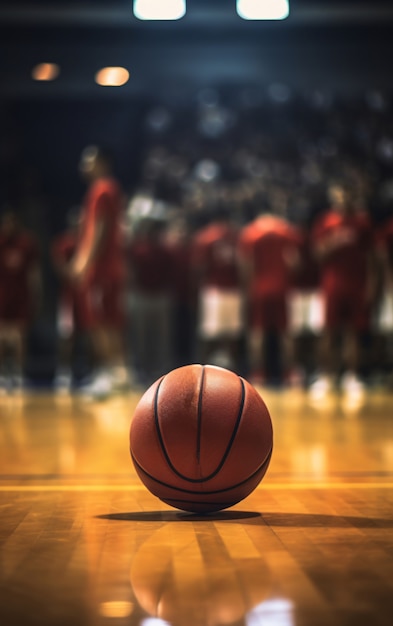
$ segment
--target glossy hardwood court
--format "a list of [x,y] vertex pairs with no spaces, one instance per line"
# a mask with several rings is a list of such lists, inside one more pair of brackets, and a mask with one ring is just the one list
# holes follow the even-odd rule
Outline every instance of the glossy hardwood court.
[[150,494],[135,475],[128,453],[128,429],[139,395],[119,396],[101,403],[85,403],[76,398],[32,395],[21,398],[0,398],[0,549],[0,625],[5,626],[214,626],[391,626],[393,618],[393,396],[371,392],[363,403],[347,403],[335,396],[319,407],[311,405],[306,394],[298,391],[279,392],[261,391],[273,417],[275,444],[271,465],[262,483],[248,498],[229,510],[203,517],[172,510]]

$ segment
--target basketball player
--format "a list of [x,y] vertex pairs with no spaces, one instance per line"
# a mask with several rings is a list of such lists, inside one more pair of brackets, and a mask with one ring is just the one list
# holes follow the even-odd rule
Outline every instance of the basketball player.
[[69,264],[76,251],[78,231],[80,223],[80,213],[72,210],[67,217],[68,229],[53,241],[51,249],[53,265],[60,282],[60,290],[57,315],[58,349],[58,360],[54,382],[54,388],[59,393],[65,393],[70,391],[73,384],[72,357],[76,339],[78,335],[87,332],[89,325],[85,326],[85,320],[89,320],[85,309],[89,307],[89,294],[84,288],[83,283],[76,282],[70,279],[68,270]]
[[[314,254],[319,263],[321,275],[321,287],[324,304],[324,331],[321,337],[321,374],[311,386],[311,394],[317,398],[324,395],[332,389],[334,381],[332,377],[338,377],[341,357],[346,371],[341,380],[343,391],[354,396],[363,394],[364,386],[359,376],[361,349],[361,334],[369,329],[371,306],[373,299],[375,277],[373,253],[373,234],[370,219],[364,210],[359,210],[353,203],[349,187],[339,181],[330,185],[327,192],[332,207],[318,219],[312,231],[312,238]],[[343,347],[341,355],[337,354],[338,341]]]
[[[380,227],[376,234],[376,242],[377,258],[380,271],[381,283],[378,305],[376,309],[375,329],[379,338],[383,344],[382,354],[388,361],[387,365],[391,368],[393,360],[393,216],[390,216]],[[390,388],[393,384],[393,377],[391,371],[388,375],[388,384]]]
[[150,385],[158,377],[166,373],[171,367],[171,305],[170,282],[172,265],[170,253],[163,240],[163,234],[165,227],[165,218],[145,217],[140,222],[128,245],[127,254],[129,265],[130,287],[130,313],[132,321],[133,352],[139,381],[142,385]]
[[192,239],[189,225],[183,215],[177,214],[168,224],[165,239],[166,246],[170,254],[172,267],[170,281],[173,308],[172,315],[171,331],[173,350],[173,367],[179,367],[191,363],[194,339],[193,329],[195,316],[194,312],[195,296],[192,292],[191,277],[191,243]]
[[[38,248],[33,236],[23,230],[16,214],[12,209],[7,209],[2,215],[0,223],[0,370],[0,388],[18,392],[23,390],[23,376],[26,334],[31,324],[33,313],[38,307],[41,296],[41,276],[40,272]],[[10,357],[10,372],[5,372],[6,356]]]
[[266,342],[268,334],[278,339],[280,353],[284,367],[280,377],[289,378],[293,367],[293,354],[292,339],[288,331],[288,294],[291,287],[292,277],[300,262],[300,249],[302,238],[300,231],[286,220],[287,200],[286,193],[277,187],[270,191],[267,205],[261,210],[256,218],[242,229],[239,246],[241,264],[248,310],[247,333],[248,355],[251,382],[262,385],[266,379],[267,370],[265,360],[267,349]]
[[96,361],[96,370],[92,383],[84,389],[85,393],[98,398],[106,396],[118,388],[128,387],[129,382],[123,345],[124,297],[126,270],[122,237],[122,214],[124,205],[122,192],[118,183],[113,176],[111,156],[102,148],[97,146],[89,146],[82,153],[79,166],[81,175],[89,185],[83,205],[75,252],[69,265],[69,274],[77,288],[85,291],[86,304],[83,308],[85,317],[83,324],[88,328]]
[[198,330],[201,352],[200,357],[202,362],[215,364],[229,368],[237,368],[239,344],[243,330],[243,310],[240,277],[237,260],[238,228],[232,223],[229,209],[221,205],[212,214],[212,222],[195,233],[192,247],[191,262],[193,279],[197,296],[198,320]]
[[288,326],[290,335],[293,339],[294,345],[294,362],[295,366],[291,375],[291,381],[294,386],[307,386],[310,376],[315,375],[316,359],[316,350],[323,325],[323,312],[322,297],[320,291],[320,283],[319,270],[312,253],[309,228],[304,225],[298,225],[302,234],[303,240],[299,250],[300,262],[292,276],[291,285],[288,298],[289,318]]

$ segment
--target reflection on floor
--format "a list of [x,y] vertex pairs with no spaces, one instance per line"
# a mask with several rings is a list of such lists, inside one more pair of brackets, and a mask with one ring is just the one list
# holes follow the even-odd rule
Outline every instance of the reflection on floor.
[[374,391],[354,404],[337,394],[315,404],[304,391],[276,392],[260,389],[273,418],[274,451],[270,467],[260,486],[246,499],[228,510],[205,516],[192,515],[170,508],[149,493],[135,474],[128,452],[128,431],[139,394],[114,397],[102,403],[85,403],[77,398],[35,394],[0,398],[0,548],[0,623],[9,626],[117,625],[138,626],[331,626],[390,625],[393,612],[393,396]]

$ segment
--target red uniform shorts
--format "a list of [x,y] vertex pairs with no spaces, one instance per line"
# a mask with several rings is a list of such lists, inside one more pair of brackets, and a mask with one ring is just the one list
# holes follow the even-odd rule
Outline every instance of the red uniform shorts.
[[30,296],[26,290],[19,290],[5,289],[0,291],[0,323],[2,322],[8,324],[16,325],[22,327],[26,326],[29,323],[31,316]]
[[269,330],[286,331],[288,322],[287,305],[287,297],[286,293],[275,293],[273,294],[266,294],[254,295],[251,301],[250,308],[250,324],[251,328],[264,330],[265,331]]
[[87,283],[83,288],[76,290],[74,297],[74,306],[75,324],[83,330],[88,330],[98,326],[102,326],[109,327],[114,329],[123,327],[125,319],[124,310],[124,301],[125,295],[124,282],[117,280],[104,280],[100,281],[94,280]]
[[366,301],[364,294],[350,291],[344,292],[337,292],[331,291],[324,293],[325,323],[326,328],[333,330],[339,330],[343,328],[352,328],[358,331],[365,331],[369,327],[370,321],[370,308]]

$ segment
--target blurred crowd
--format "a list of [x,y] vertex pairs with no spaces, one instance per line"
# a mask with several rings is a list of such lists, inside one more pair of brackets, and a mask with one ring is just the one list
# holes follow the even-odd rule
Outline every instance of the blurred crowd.
[[[264,93],[244,90],[226,99],[214,89],[201,90],[194,105],[171,107],[157,103],[146,112],[144,149],[138,185],[130,191],[118,183],[111,153],[102,146],[90,145],[80,154],[79,171],[86,184],[86,194],[79,208],[69,211],[65,231],[38,246],[40,231],[24,226],[16,203],[5,206],[0,219],[0,388],[23,389],[27,337],[46,290],[41,269],[44,257],[51,264],[57,280],[56,321],[56,353],[52,384],[58,392],[73,390],[95,397],[105,397],[134,386],[145,387],[172,368],[194,362],[210,363],[236,370],[257,385],[304,386],[317,399],[334,390],[360,396],[370,386],[393,387],[393,119],[390,98],[376,90],[351,99],[335,99],[320,90],[297,98],[283,85],[273,85]],[[74,359],[78,344],[89,357],[88,380],[75,374]]]

